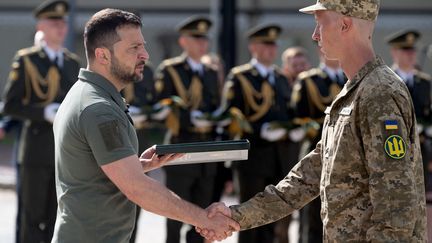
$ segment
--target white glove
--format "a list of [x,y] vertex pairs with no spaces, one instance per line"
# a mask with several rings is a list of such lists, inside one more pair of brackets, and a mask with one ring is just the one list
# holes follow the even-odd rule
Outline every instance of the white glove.
[[228,117],[229,118],[226,118],[217,122],[217,127],[225,127],[231,124],[232,120],[232,119]]
[[59,103],[51,103],[46,106],[45,105],[44,112],[44,119],[49,122],[52,123],[53,123],[57,112],[60,105]]
[[192,110],[190,114],[190,118],[193,125],[198,128],[208,127],[212,126],[212,122],[202,118],[203,117],[203,113],[201,111],[197,110]]
[[299,142],[304,139],[304,138],[306,134],[305,128],[304,130],[303,127],[300,127],[293,129],[288,132],[288,135],[289,137],[292,142]]
[[154,120],[160,121],[165,120],[165,119],[171,111],[171,108],[167,106],[164,107],[157,112],[151,114],[151,118]]
[[431,125],[427,127],[426,126],[425,132],[426,136],[430,138],[432,138],[432,125]]
[[277,141],[281,139],[285,136],[287,132],[286,129],[282,128],[276,128],[272,129],[269,123],[264,123],[261,127],[260,134],[261,138],[268,141],[272,142]]
[[136,115],[142,114],[141,113],[141,109],[135,106],[129,106],[128,109],[128,111],[131,116]]
[[421,124],[417,123],[417,133],[420,134],[423,132],[424,128],[425,127]]
[[135,126],[138,126],[143,123],[147,120],[147,116],[145,114],[141,114],[139,115],[131,115],[131,118]]

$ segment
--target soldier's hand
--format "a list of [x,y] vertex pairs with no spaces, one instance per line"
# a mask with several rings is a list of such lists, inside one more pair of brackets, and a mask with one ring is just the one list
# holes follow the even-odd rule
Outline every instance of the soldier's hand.
[[166,106],[160,109],[160,110],[156,112],[151,114],[151,118],[154,120],[159,121],[165,120],[165,119],[169,114],[171,112],[171,108],[168,106]]
[[192,123],[195,127],[200,128],[208,127],[212,126],[212,122],[204,118],[204,114],[201,111],[197,110],[192,110],[190,114],[190,118]]
[[282,128],[272,128],[270,124],[271,123],[264,123],[261,127],[260,133],[260,137],[265,140],[272,142],[280,140],[286,136],[287,134],[287,133],[286,129]]
[[288,133],[288,137],[289,137],[291,141],[295,142],[299,142],[305,138],[306,132],[304,128],[302,127],[297,127],[299,128],[291,129]]
[[57,112],[60,105],[59,103],[51,103],[46,106],[45,105],[44,112],[44,119],[49,122],[52,123],[53,123]]

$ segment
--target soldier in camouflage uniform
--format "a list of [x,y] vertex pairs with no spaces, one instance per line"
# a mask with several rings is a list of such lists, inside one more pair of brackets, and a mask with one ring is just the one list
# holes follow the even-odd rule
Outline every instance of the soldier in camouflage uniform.
[[[288,81],[274,62],[277,57],[277,43],[281,30],[278,25],[269,24],[255,27],[248,31],[249,48],[252,58],[249,63],[233,68],[227,78],[224,89],[223,102],[230,109],[235,108],[241,111],[253,129],[243,134],[243,138],[249,139],[251,146],[248,162],[234,162],[233,167],[239,181],[241,202],[245,201],[260,191],[269,183],[275,183],[284,177],[297,161],[300,144],[290,138],[290,134],[286,128],[293,119],[293,115],[289,107],[291,91]],[[239,233],[239,242],[246,243],[260,243],[273,242],[275,228],[273,224],[261,228]],[[276,233],[282,232],[287,239],[287,228]]]
[[[210,66],[201,62],[201,57],[208,53],[208,32],[212,23],[207,17],[193,16],[180,23],[177,29],[180,34],[179,43],[184,51],[183,55],[163,61],[156,71],[155,76],[155,85],[158,101],[175,96],[180,97],[185,106],[181,108],[172,108],[165,121],[171,133],[170,143],[212,141],[216,138],[215,128],[207,118],[218,107],[220,99],[218,73]],[[208,206],[211,201],[213,190],[214,178],[216,174],[216,164],[212,163],[199,164],[165,167],[166,177],[166,186],[183,198],[203,207]],[[179,243],[182,223],[168,218],[167,223],[167,243]],[[203,238],[193,230],[189,230],[186,236],[186,242],[203,242]]]
[[50,242],[53,233],[57,207],[54,171],[54,141],[52,127],[54,117],[59,106],[69,89],[76,80],[80,66],[77,56],[62,47],[67,31],[67,24],[65,18],[68,12],[68,5],[66,1],[44,1],[34,12],[37,22],[37,29],[44,33],[42,44],[18,51],[12,64],[12,68],[6,85],[4,98],[5,102],[4,112],[14,118],[22,120],[23,124],[18,159],[21,163],[20,170],[21,187],[19,192],[22,197],[22,202],[20,226],[20,242]]
[[387,39],[388,44],[391,46],[391,54],[394,62],[392,68],[401,78],[407,86],[410,92],[413,102],[419,130],[425,176],[425,183],[428,184],[427,175],[427,165],[432,163],[432,150],[431,146],[432,138],[432,77],[424,72],[419,71],[416,67],[417,62],[416,43],[420,37],[420,33],[414,30],[404,30],[391,34]]
[[[322,202],[321,216],[323,223],[323,242],[426,242],[426,218],[423,173],[419,140],[413,104],[407,87],[381,59],[375,55],[372,45],[372,35],[379,8],[379,0],[359,0],[348,3],[342,0],[318,0],[316,4],[299,11],[307,13],[313,13],[317,24],[312,38],[318,42],[327,58],[339,60],[342,68],[349,79],[330,107],[326,109],[322,138],[314,150],[299,161],[286,177],[275,186],[271,185],[245,203],[228,208],[219,203],[209,208],[210,216],[216,211],[221,211],[237,220],[243,230],[249,229],[275,221],[297,209],[301,208],[319,195]],[[203,235],[208,236],[208,231],[202,230]]]

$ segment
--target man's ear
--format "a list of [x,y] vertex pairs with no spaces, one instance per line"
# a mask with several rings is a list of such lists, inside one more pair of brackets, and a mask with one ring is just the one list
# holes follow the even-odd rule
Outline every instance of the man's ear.
[[111,59],[111,55],[110,51],[106,48],[96,48],[95,51],[95,57],[96,61],[100,63],[105,65],[109,64]]
[[341,28],[342,32],[346,32],[350,30],[352,28],[353,22],[352,18],[350,17],[343,16],[341,20],[342,20],[342,23]]

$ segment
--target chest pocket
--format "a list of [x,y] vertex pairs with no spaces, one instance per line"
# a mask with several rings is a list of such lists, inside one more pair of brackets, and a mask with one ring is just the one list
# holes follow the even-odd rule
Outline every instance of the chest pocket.
[[325,125],[326,131],[324,131],[325,136],[324,159],[330,159],[336,156],[341,157],[347,157],[352,149],[352,144],[354,143],[351,129],[352,123],[352,108],[346,107],[341,110],[338,114],[334,114],[334,118],[330,115],[330,111],[326,111]]

